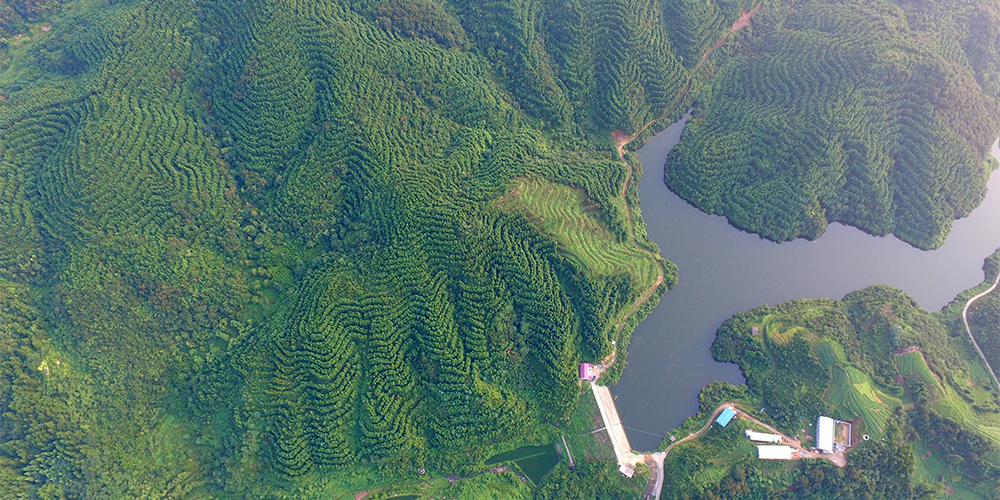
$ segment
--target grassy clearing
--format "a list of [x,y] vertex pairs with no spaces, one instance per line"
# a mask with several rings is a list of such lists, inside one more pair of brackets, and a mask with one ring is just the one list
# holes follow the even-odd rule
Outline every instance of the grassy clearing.
[[987,500],[987,496],[973,488],[971,484],[966,484],[966,478],[954,473],[947,465],[940,454],[929,447],[923,441],[912,441],[911,446],[915,459],[914,483],[919,483],[923,481],[930,483],[940,482],[953,488],[953,494],[947,497],[966,500]]
[[952,395],[939,399],[933,403],[932,408],[943,416],[952,420],[967,428],[974,430],[991,440],[997,445],[1000,445],[1000,426],[994,426],[983,423],[981,417],[972,408],[970,404],[956,395],[952,390]]
[[517,465],[518,469],[534,484],[538,484],[541,480],[559,461],[560,457],[553,444],[539,446],[525,446],[493,456],[485,461],[485,465],[489,466],[507,462],[511,462]]
[[564,429],[566,441],[574,460],[578,463],[582,461],[609,460],[615,460],[615,455],[605,430],[595,433],[591,432],[604,426],[595,400],[587,385],[584,386],[585,391],[581,396],[576,410],[571,417],[571,422],[568,427]]
[[519,461],[540,456],[547,455],[554,452],[554,447],[551,444],[539,446],[523,446],[517,449],[495,455],[483,462],[488,466],[504,462]]
[[[376,492],[371,493],[364,498],[374,500],[398,500],[402,498],[434,499],[451,498],[459,498],[473,500],[490,500],[498,498],[505,498],[513,500],[531,498],[530,488],[519,480],[514,472],[509,471],[499,474],[484,474],[471,478],[464,478],[451,482],[442,476],[435,474],[435,479],[407,485],[395,485]],[[347,495],[344,499],[353,497]]]
[[757,453],[756,444],[745,438],[743,439],[736,439],[734,443],[734,447],[728,450],[728,454],[722,454],[710,460],[714,465],[723,467],[723,470],[728,470],[728,467],[744,459],[756,457]]
[[838,343],[834,343],[824,340],[818,342],[813,345],[813,350],[824,366],[830,367],[842,363],[847,363],[846,355],[842,346]]
[[932,398],[937,398],[946,395],[946,392],[936,376],[931,371],[922,353],[918,351],[913,352],[896,357],[896,362],[901,375],[905,377],[918,377],[932,393]]
[[923,441],[912,441],[911,446],[915,456],[915,482],[924,481],[931,483],[939,481],[944,477],[947,472],[947,468],[942,460],[927,447]]
[[891,415],[890,405],[895,406],[902,403],[899,400],[876,391],[869,376],[852,366],[843,367],[838,365],[833,371],[833,381],[826,397],[826,401],[837,406],[840,418],[850,418],[854,416],[861,416],[865,421],[867,428],[871,430],[871,434],[881,435],[885,430],[888,419]]
[[632,277],[634,284],[643,289],[654,284],[660,272],[659,264],[653,256],[639,249],[630,241],[620,239],[609,230],[598,206],[594,205],[581,190],[560,184],[534,178],[521,178],[514,189],[500,201],[501,206],[524,215],[534,222],[542,231],[552,236],[558,243],[560,247],[575,264],[594,276],[607,277],[623,273]]
[[796,309],[791,313],[775,313],[764,316],[760,321],[759,328],[765,334],[774,342],[780,344],[785,344],[791,341],[795,335],[801,333],[807,336],[808,341],[817,337],[802,325],[806,321],[820,317],[829,312],[833,308],[823,305],[819,306],[804,306]]

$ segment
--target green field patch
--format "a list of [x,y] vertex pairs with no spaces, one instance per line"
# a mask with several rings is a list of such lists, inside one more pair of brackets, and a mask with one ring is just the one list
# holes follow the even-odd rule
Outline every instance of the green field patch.
[[932,393],[932,398],[935,399],[946,395],[946,391],[938,379],[929,368],[923,355],[920,351],[916,351],[901,355],[896,357],[896,363],[901,375],[907,378],[914,377],[918,378]]
[[781,344],[786,344],[794,338],[795,334],[806,330],[805,328],[800,326],[794,326],[786,330],[782,331],[783,324],[779,322],[768,325],[766,332],[769,338],[776,343]]
[[915,458],[915,478],[918,482],[921,480],[931,483],[939,481],[947,472],[947,468],[939,456],[933,453],[927,445],[922,441],[912,441],[911,445]]
[[884,432],[888,419],[891,415],[889,403],[896,405],[901,401],[876,391],[868,375],[852,366],[836,366],[833,370],[833,381],[825,397],[826,401],[837,406],[839,417],[846,420],[855,416],[861,416],[872,434],[880,434]]
[[953,494],[948,496],[948,498],[979,500],[988,498],[983,494],[975,490],[974,483],[969,483],[965,477],[957,474],[945,463],[944,458],[939,451],[935,451],[922,441],[912,441],[911,446],[914,456],[914,483],[926,482],[931,483],[942,482],[953,489]]
[[846,355],[843,348],[840,344],[830,342],[825,340],[821,340],[813,345],[813,350],[823,365],[829,367],[842,363],[847,363]]
[[[737,439],[734,447],[730,450],[720,450],[720,454],[709,461],[714,465],[719,466],[725,466],[727,471],[729,466],[749,457],[752,458],[756,457],[757,448],[755,444],[747,439]],[[728,451],[728,453],[723,452]]]
[[728,467],[720,466],[711,466],[713,467],[708,467],[700,471],[692,478],[692,482],[696,484],[710,484],[717,483],[724,479],[728,473]]
[[487,459],[484,464],[488,466],[506,462],[510,462],[522,460],[529,458],[546,454],[551,449],[554,453],[554,446],[550,444],[549,445],[533,446],[523,446],[513,450],[497,454]]
[[604,221],[600,207],[594,204],[581,190],[565,185],[534,178],[521,178],[511,192],[500,200],[500,206],[525,215],[540,229],[554,238],[562,249],[574,263],[593,275],[606,277],[624,273],[633,277],[633,282],[644,287],[652,284],[660,274],[659,263],[649,254],[639,249],[630,241],[624,240],[613,234]]
[[1000,427],[982,424],[980,416],[972,409],[970,404],[953,393],[950,395],[939,399],[933,403],[931,407],[942,416],[952,420],[966,428],[977,432],[983,436],[989,439],[996,445],[1000,445]]
[[506,462],[513,462],[527,478],[536,484],[558,463],[560,458],[554,444],[538,446],[523,446],[517,449],[495,455],[487,459],[484,464],[488,466]]

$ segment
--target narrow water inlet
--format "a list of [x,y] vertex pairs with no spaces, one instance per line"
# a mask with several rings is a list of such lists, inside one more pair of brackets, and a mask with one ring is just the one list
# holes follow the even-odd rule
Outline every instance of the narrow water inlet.
[[[945,244],[937,250],[923,252],[893,237],[874,237],[847,226],[832,223],[826,233],[815,241],[799,240],[777,244],[730,226],[724,218],[703,213],[672,193],[663,183],[663,166],[669,149],[677,142],[685,124],[683,119],[653,137],[637,152],[644,170],[640,183],[640,205],[649,236],[661,246],[661,255],[679,266],[680,282],[632,334],[624,375],[613,390],[622,422],[627,426],[664,434],[698,411],[698,392],[714,379],[742,384],[743,378],[736,365],[716,363],[708,353],[716,330],[730,315],[762,305],[773,305],[796,298],[841,298],[849,292],[877,284],[888,284],[904,290],[927,310],[938,311],[959,293],[983,281],[982,261],[1000,246],[1000,173],[991,176],[987,198],[968,218],[957,220]],[[635,450],[656,449],[658,437],[633,432],[628,439]],[[992,154],[1000,159],[1000,149],[995,143]]]

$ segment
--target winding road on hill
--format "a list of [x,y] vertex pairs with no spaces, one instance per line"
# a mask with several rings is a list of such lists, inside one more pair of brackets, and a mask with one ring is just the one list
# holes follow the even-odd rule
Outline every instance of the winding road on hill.
[[981,358],[985,364],[990,374],[999,388],[1000,386],[1000,381],[987,360],[983,352],[972,334],[967,318],[967,312],[973,302],[986,295],[996,289],[1000,280],[1000,271],[998,271],[997,276],[992,286],[986,290],[970,298],[963,308],[962,315],[963,322],[970,339],[977,350]]

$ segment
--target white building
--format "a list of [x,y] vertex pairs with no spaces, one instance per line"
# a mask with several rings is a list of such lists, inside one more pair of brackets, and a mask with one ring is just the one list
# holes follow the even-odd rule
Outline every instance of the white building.
[[758,432],[747,429],[745,432],[746,436],[752,441],[756,442],[775,443],[780,443],[782,440],[781,436],[776,434],[771,434]]
[[791,460],[792,458],[793,448],[782,445],[758,445],[758,458],[764,460]]
[[828,453],[832,453],[834,450],[834,441],[835,423],[833,419],[828,417],[819,416],[817,422],[816,429],[816,448]]
[[635,468],[635,464],[622,464],[619,469],[619,472],[625,476],[625,477],[630,478],[633,476]]

